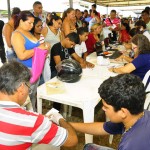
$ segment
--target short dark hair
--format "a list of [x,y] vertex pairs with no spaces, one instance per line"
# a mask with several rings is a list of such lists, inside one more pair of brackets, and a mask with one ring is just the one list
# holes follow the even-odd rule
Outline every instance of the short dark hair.
[[111,13],[116,13],[116,10],[111,10]]
[[35,1],[33,4],[33,8],[35,5],[41,5],[43,4],[39,1]]
[[142,20],[140,20],[136,22],[135,25],[136,26],[141,27],[139,26],[143,26],[144,29],[146,29],[146,23]]
[[88,28],[86,27],[81,27],[77,29],[77,33],[78,35],[82,35],[86,32],[88,32]]
[[66,38],[69,38],[69,40],[77,44],[79,44],[80,38],[79,40],[79,35],[77,33],[73,32],[69,33],[67,36],[66,34]]
[[27,67],[20,63],[16,61],[11,61],[9,62],[4,64],[0,69],[0,92],[10,95],[13,95],[14,93],[22,82],[29,82],[31,75],[30,71]]
[[145,13],[148,15],[149,15],[149,11],[148,10],[144,10],[143,9],[142,14]]
[[98,6],[96,4],[92,4],[92,7],[96,8]]
[[132,28],[129,32],[129,35],[132,37],[136,35],[138,33],[136,28]]
[[86,10],[83,11],[88,13],[88,10],[84,9]]
[[129,112],[134,115],[142,112],[144,108],[144,104],[146,96],[144,85],[139,77],[132,74],[121,74],[114,77],[111,77],[103,82],[100,86],[98,90],[98,94],[99,93],[101,98],[108,104],[112,106],[116,112],[122,108],[124,108],[128,109]]
[[150,43],[148,39],[145,35],[141,34],[137,34],[132,38],[131,42],[136,45],[137,45],[139,53],[140,54],[150,54]]
[[58,20],[62,20],[62,18],[57,15],[52,13],[51,16],[51,18],[49,22],[48,21],[48,26],[53,26],[53,20],[57,21]]

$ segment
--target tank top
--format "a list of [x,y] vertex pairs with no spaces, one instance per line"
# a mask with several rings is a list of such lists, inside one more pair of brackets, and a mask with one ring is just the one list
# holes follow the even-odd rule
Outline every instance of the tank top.
[[[24,45],[26,50],[29,50],[39,46],[40,45],[39,41],[35,42],[32,41],[27,38],[24,34],[19,31],[14,31],[17,32],[18,32],[24,37],[25,41],[25,45]],[[18,57],[17,60],[24,65],[29,68],[32,68],[32,57],[26,60],[20,60]]]
[[51,47],[55,44],[59,42],[60,42],[60,34],[59,30],[56,36],[53,32],[52,32],[48,26],[47,27],[48,31],[46,37],[45,38],[45,42],[49,42],[51,46]]

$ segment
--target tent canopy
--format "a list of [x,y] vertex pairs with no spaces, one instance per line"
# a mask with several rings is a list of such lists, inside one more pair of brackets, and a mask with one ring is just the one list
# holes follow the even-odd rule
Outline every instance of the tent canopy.
[[84,1],[98,4],[99,5],[109,7],[113,7],[128,6],[137,6],[146,5],[150,5],[150,0],[82,0]]

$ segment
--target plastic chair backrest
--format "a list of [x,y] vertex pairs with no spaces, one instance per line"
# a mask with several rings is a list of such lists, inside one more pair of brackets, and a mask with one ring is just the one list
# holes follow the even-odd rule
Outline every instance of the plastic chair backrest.
[[[149,92],[150,92],[150,83],[147,84],[148,80],[150,76],[150,70],[148,71],[147,72],[144,77],[143,82],[144,86],[148,85],[147,86],[145,91],[148,92]],[[147,110],[149,109],[150,101],[150,93],[148,93],[146,96],[145,104],[144,105],[144,109],[148,109]]]
[[145,87],[150,76],[150,70],[148,71],[147,72],[144,77],[143,79],[143,83]]

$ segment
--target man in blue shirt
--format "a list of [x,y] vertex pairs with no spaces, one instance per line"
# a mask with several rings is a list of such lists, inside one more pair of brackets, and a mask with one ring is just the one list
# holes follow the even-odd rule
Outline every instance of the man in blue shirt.
[[[148,111],[144,111],[144,104],[146,96],[144,85],[139,77],[132,74],[120,74],[122,75],[118,75],[115,77],[111,77],[102,83],[99,88],[98,91],[99,94],[102,99],[103,107],[102,109],[104,110],[106,115],[110,120],[110,121],[103,123],[105,122],[85,123],[71,123],[72,125],[77,131],[89,134],[98,135],[118,134],[122,134],[122,137],[118,147],[119,150],[149,150],[150,146],[150,141],[149,143],[150,135],[150,112]],[[112,148],[110,148],[101,146],[94,144],[87,144],[84,148],[84,150],[107,150]]]

